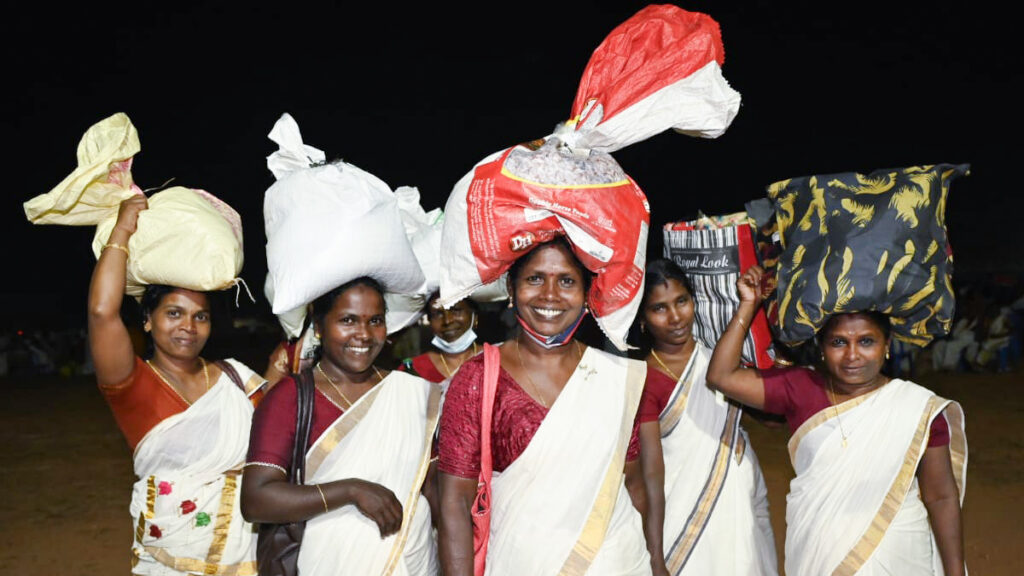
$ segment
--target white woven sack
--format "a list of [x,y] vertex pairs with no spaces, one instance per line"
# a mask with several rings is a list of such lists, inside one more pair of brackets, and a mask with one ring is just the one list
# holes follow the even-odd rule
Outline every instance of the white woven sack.
[[282,170],[281,157],[302,158],[308,155],[309,147],[302,146],[296,123],[285,113],[271,133],[271,138],[282,145],[282,150],[268,158],[268,164],[279,179],[265,192],[264,207],[268,271],[273,288],[272,312],[282,314],[306,305],[341,284],[362,276],[370,276],[381,282],[388,292],[414,292],[425,282],[424,275],[406,236],[394,193],[383,181],[351,164],[339,161],[328,164],[307,166],[295,165]]

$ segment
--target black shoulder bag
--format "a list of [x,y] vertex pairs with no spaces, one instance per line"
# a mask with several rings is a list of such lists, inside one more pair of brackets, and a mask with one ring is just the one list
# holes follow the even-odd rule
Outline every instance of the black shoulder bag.
[[[301,542],[305,526],[305,521],[282,524],[259,524],[258,531],[256,555],[259,576],[298,576],[297,561]],[[314,402],[314,383],[311,370],[307,369],[296,375],[297,391],[297,408],[296,429],[291,464],[288,476],[289,482],[302,485],[304,481],[304,464],[306,448],[309,442]]]

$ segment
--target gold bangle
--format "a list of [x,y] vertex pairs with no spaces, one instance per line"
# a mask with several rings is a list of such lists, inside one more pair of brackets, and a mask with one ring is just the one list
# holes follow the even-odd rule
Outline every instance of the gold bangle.
[[329,508],[324,493],[321,488],[319,484],[314,484],[314,485],[317,489],[319,493],[323,503],[325,511],[325,513],[329,513]]
[[734,318],[744,331],[746,330],[746,326],[742,320],[739,316],[735,316]]
[[109,242],[104,245],[104,250],[107,248],[114,248],[123,251],[127,256],[131,256],[130,255],[128,248],[122,245],[115,243]]

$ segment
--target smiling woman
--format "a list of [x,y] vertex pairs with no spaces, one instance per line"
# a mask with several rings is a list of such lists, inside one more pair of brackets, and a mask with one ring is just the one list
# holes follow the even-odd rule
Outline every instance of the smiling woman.
[[966,470],[967,449],[961,406],[911,382],[889,377],[881,372],[890,343],[890,318],[878,312],[853,312],[832,314],[818,333],[824,371],[801,367],[761,370],[740,368],[738,359],[743,338],[762,296],[761,267],[753,266],[737,281],[741,303],[713,353],[707,371],[707,385],[735,400],[769,413],[785,415],[792,434],[788,447],[795,474],[787,499],[785,570],[789,574],[895,574],[919,576],[966,574],[961,526],[961,508]]
[[242,519],[239,508],[238,473],[244,461],[254,401],[259,399],[265,380],[236,360],[208,362],[200,355],[211,333],[211,312],[207,293],[169,286],[148,285],[141,301],[148,348],[146,361],[136,356],[130,334],[119,314],[124,293],[129,239],[135,231],[139,213],[148,208],[146,198],[140,194],[122,202],[115,225],[96,264],[89,292],[88,332],[97,381],[133,454],[136,477],[130,508],[136,526],[132,560],[132,574],[177,574],[234,572],[240,575],[255,575],[255,543],[251,526]]
[[481,349],[477,342],[477,335],[475,330],[479,324],[480,312],[477,303],[470,298],[463,299],[448,308],[442,307],[439,303],[439,292],[435,291],[427,300],[425,307],[426,318],[433,335],[432,344],[436,349],[403,361],[399,369],[419,376],[436,383],[442,383],[451,379],[459,368],[470,358],[476,355]]
[[662,534],[665,561],[672,574],[741,574],[753,576],[774,576],[777,572],[774,538],[770,522],[766,487],[761,468],[745,429],[741,425],[742,408],[708,389],[704,382],[711,351],[694,337],[695,303],[688,279],[678,265],[670,259],[658,259],[648,263],[639,325],[649,341],[648,370],[640,413],[641,460],[648,493],[649,519]]
[[[321,347],[312,367],[280,380],[262,401],[255,414],[242,494],[243,513],[248,520],[261,523],[307,522],[298,558],[298,571],[304,576],[339,573],[368,574],[387,573],[402,561],[405,575],[427,575],[437,573],[436,548],[431,532],[434,502],[431,455],[441,389],[424,379],[397,371],[389,372],[373,365],[386,342],[384,286],[366,275],[342,284],[312,302],[313,326]],[[296,436],[297,400],[300,387],[315,388],[309,442],[297,452],[305,455],[305,483],[291,483],[289,473]]]
[[[575,256],[571,245],[561,236],[520,256],[508,270],[507,281],[520,331],[500,346],[500,368],[494,402],[490,449],[496,474],[492,484],[492,514],[486,563],[489,573],[525,574],[555,573],[568,564],[590,574],[651,574],[641,512],[646,510],[639,461],[638,428],[634,418],[642,390],[645,371],[643,362],[615,356],[583,345],[573,337],[588,310],[585,302],[592,275]],[[442,569],[446,575],[472,575],[474,563],[473,532],[469,511],[476,495],[481,465],[481,412],[484,357],[479,355],[469,360],[456,374],[447,392],[439,437],[441,518],[439,536]]]

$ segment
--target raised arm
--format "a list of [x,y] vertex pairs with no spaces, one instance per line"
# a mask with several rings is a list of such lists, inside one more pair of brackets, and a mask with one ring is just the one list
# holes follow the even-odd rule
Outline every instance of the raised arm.
[[740,366],[740,361],[743,343],[757,309],[763,298],[761,284],[763,270],[755,265],[748,269],[737,281],[740,303],[725,331],[717,342],[710,360],[706,377],[708,386],[745,405],[760,409],[764,407],[764,382],[758,371]]
[[944,571],[947,576],[963,576],[965,572],[961,513],[959,494],[953,474],[948,445],[926,448],[917,472],[922,500],[928,512],[929,520],[935,537]]
[[120,206],[117,221],[97,262],[90,283],[88,307],[88,337],[98,385],[107,386],[121,383],[130,376],[134,366],[135,354],[130,336],[120,314],[126,279],[126,269],[129,256],[127,247],[129,239],[136,230],[138,214],[149,207],[145,195],[137,195],[123,201]]

